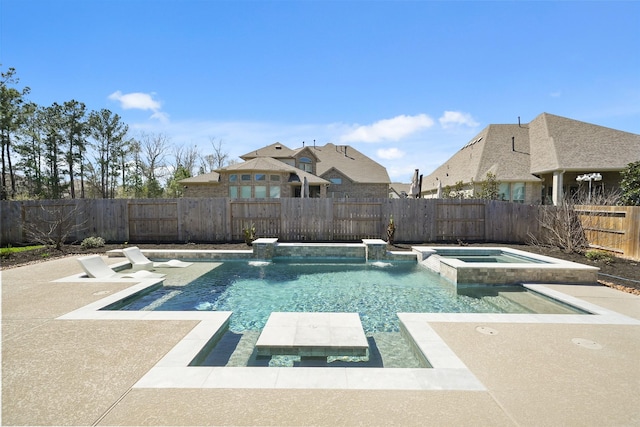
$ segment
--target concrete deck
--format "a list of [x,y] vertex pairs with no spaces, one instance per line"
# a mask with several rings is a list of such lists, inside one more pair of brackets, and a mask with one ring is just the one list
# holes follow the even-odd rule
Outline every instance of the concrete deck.
[[[60,317],[132,286],[135,282],[53,281],[82,271],[74,257],[39,264],[2,271],[2,425],[440,425],[538,426],[543,425],[640,425],[640,360],[640,297],[600,286],[546,285],[553,290],[617,313],[593,317],[588,323],[538,321],[534,316],[513,323],[512,315],[424,315],[420,320],[439,337],[484,387],[477,390],[372,390],[284,388],[200,388],[142,387],[135,385],[206,321],[197,318],[157,320],[153,318],[90,319]],[[304,384],[305,371],[301,370],[298,384]]]

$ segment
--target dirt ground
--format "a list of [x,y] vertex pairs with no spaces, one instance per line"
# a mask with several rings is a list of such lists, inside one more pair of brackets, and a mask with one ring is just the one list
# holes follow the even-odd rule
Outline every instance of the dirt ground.
[[[550,248],[526,245],[500,244],[500,246],[506,246],[522,250],[588,265],[596,266],[600,268],[599,282],[604,285],[612,287],[628,292],[640,295],[640,262],[616,257],[613,263],[595,262],[588,259],[583,254],[575,253],[568,254],[556,248]],[[16,253],[6,257],[0,258],[0,269],[2,270],[37,262],[42,262],[60,257],[84,255],[95,253],[103,253],[110,250],[125,247],[121,244],[108,244],[102,247],[91,249],[85,249],[78,245],[66,245],[60,250],[47,248]],[[142,249],[208,249],[245,250],[249,248],[245,243],[229,243],[195,244],[136,244]],[[387,247],[391,250],[409,250],[417,244],[396,243]],[[496,243],[484,243],[482,244],[470,244],[467,246],[496,246]],[[432,243],[424,243],[424,245],[435,245]]]

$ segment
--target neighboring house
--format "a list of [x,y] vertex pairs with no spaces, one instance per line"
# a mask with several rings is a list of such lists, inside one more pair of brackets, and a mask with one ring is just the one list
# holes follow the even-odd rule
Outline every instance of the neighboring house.
[[410,191],[411,183],[391,183],[389,190],[389,198],[407,198]]
[[444,197],[443,192],[461,183],[466,197],[477,196],[489,172],[495,175],[500,184],[499,193],[503,200],[532,204],[558,204],[566,194],[575,194],[581,187],[587,191],[590,182],[576,180],[580,176],[593,173],[601,175],[601,180],[591,180],[592,193],[602,193],[617,189],[620,181],[620,172],[630,163],[640,160],[640,135],[621,131],[558,116],[543,113],[527,124],[493,124],[486,127],[445,163],[423,179],[422,196],[426,198]]
[[285,197],[301,197],[304,179],[308,179],[310,197],[334,197],[385,198],[389,196],[389,177],[385,168],[361,153],[349,146],[338,146],[329,143],[323,146],[304,147],[297,149],[291,149],[280,143],[276,143],[240,156],[244,162],[226,167],[213,172],[186,179],[180,181],[184,188],[184,197],[274,198]]

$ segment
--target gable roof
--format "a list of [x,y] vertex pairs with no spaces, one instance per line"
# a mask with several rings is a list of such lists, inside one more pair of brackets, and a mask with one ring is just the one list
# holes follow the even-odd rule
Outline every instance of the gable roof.
[[275,142],[275,143],[259,149],[250,152],[239,157],[244,160],[248,160],[259,157],[286,158],[291,158],[295,156],[296,151],[289,148],[283,144],[279,142]]
[[316,171],[317,175],[322,176],[332,169],[336,169],[353,181],[357,183],[390,183],[390,179],[388,174],[386,168],[352,147],[344,145],[340,146],[328,143],[320,147],[310,147],[316,155],[319,161],[316,165]]

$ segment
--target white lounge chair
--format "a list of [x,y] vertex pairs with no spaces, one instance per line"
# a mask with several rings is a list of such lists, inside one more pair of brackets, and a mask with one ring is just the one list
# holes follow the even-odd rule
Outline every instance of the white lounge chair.
[[81,257],[77,259],[85,272],[90,278],[104,279],[123,278],[134,278],[138,279],[153,278],[162,278],[166,276],[163,274],[154,273],[147,271],[138,271],[131,273],[119,273],[115,271],[98,255],[93,255],[89,256]]
[[131,263],[134,271],[143,270],[150,270],[153,268],[160,268],[165,267],[174,268],[181,268],[191,266],[192,262],[185,262],[174,259],[162,262],[154,262],[150,260],[143,254],[139,248],[134,246],[134,247],[125,248],[122,250],[124,254]]

